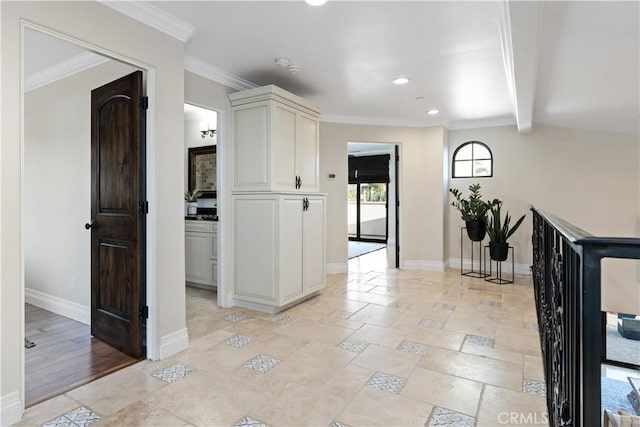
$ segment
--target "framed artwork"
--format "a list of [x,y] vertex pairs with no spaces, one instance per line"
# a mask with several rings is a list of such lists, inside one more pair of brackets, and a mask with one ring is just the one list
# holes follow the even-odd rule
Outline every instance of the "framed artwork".
[[216,145],[188,148],[188,169],[189,191],[197,190],[201,192],[200,198],[217,198],[216,185]]

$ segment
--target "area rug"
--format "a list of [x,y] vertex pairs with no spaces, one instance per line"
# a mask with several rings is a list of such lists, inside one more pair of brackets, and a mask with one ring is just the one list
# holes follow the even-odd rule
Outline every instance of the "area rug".
[[622,409],[631,414],[636,414],[635,410],[626,396],[631,392],[632,388],[629,382],[618,381],[610,378],[602,377],[601,380],[601,404],[602,410],[607,409],[615,413]]
[[350,259],[372,252],[385,248],[386,244],[382,243],[368,242],[352,241],[348,241],[348,258]]

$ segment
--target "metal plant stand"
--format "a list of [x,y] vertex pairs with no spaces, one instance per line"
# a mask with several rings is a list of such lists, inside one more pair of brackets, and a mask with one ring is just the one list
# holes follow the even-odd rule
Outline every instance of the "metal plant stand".
[[[463,271],[463,261],[464,259],[463,254],[464,242],[464,238],[466,227],[461,227],[460,241],[461,255],[460,259],[461,265],[460,267],[461,275],[470,277],[479,278],[485,278],[490,275],[486,273],[486,267],[483,271],[483,264],[482,241],[475,242],[469,239],[470,244],[471,264],[471,270],[467,271]],[[478,270],[475,270],[474,261],[474,243],[478,243]],[[486,261],[486,254],[485,256],[485,263]]]
[[[496,261],[492,260],[490,256],[487,256],[488,244],[484,248],[484,259],[485,257],[484,271],[486,275],[484,280],[492,283],[499,284],[510,284],[514,283],[515,275],[514,253],[514,249],[511,245],[508,248],[511,254],[511,280],[503,278],[503,270],[502,265],[503,261]],[[496,276],[492,276],[492,265],[494,261],[496,264]],[[489,268],[487,273],[487,269],[486,262],[489,258]]]

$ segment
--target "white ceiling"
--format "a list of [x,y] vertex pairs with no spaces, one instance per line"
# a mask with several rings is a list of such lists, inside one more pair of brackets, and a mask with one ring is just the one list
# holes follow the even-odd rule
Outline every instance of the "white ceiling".
[[[254,85],[275,84],[306,98],[324,109],[323,121],[425,126],[441,124],[454,128],[516,123],[521,132],[526,132],[537,123],[587,129],[640,134],[640,2],[573,2],[520,2],[350,1],[330,0],[322,7],[307,6],[302,0],[287,1],[183,1],[119,2],[110,6],[185,41],[185,62],[187,70],[218,77],[238,88]],[[292,75],[274,64],[277,57],[285,57],[302,68],[299,74]],[[404,86],[392,85],[390,80],[400,75],[411,76],[411,82]],[[433,117],[426,114],[428,108],[438,108],[442,113]]]

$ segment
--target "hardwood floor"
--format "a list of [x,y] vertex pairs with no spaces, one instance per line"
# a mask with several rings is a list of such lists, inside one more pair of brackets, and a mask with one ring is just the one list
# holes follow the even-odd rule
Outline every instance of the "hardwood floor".
[[28,304],[25,304],[25,337],[35,343],[34,347],[25,349],[25,362],[26,406],[28,407],[134,363],[138,360],[133,358],[90,336],[90,326]]

